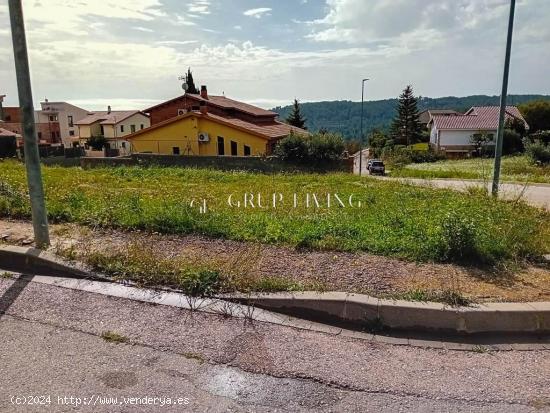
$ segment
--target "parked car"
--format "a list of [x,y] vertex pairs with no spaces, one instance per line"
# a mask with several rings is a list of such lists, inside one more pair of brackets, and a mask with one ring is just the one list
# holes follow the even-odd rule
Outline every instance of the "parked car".
[[385,166],[383,162],[383,161],[377,159],[373,159],[368,161],[367,165],[367,169],[369,173],[369,174],[373,175],[376,174],[385,175]]

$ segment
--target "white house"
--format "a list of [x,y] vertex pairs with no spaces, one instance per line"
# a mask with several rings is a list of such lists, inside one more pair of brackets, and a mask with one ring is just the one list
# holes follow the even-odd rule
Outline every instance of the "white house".
[[[499,107],[495,106],[486,106],[484,107],[473,107],[464,114],[446,114],[444,115],[434,114],[431,118],[428,125],[430,129],[430,146],[437,152],[444,152],[448,157],[470,155],[476,148],[471,142],[473,136],[477,134],[487,135],[489,139],[493,141],[497,133],[499,117]],[[507,106],[505,120],[517,119],[525,124],[526,129],[530,128],[516,106]]]
[[89,113],[86,117],[76,122],[79,130],[79,141],[84,144],[91,137],[102,136],[106,138],[110,149],[118,149],[122,155],[130,153],[130,143],[124,137],[142,129],[150,127],[150,117],[140,111],[135,110],[127,111],[112,111],[109,106],[107,111],[101,111]]
[[41,102],[41,111],[36,112],[36,120],[38,123],[59,122],[59,132],[62,143],[67,148],[72,147],[72,143],[76,140],[77,141],[76,137],[78,133],[78,129],[76,122],[88,115],[88,111],[84,109],[68,103],[66,102],[49,102],[46,98],[45,102]]

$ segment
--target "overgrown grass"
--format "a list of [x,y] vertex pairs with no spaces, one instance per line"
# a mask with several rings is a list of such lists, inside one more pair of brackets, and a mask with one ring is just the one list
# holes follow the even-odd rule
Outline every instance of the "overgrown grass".
[[436,302],[446,304],[454,307],[459,306],[468,306],[472,304],[472,300],[455,290],[449,289],[438,291],[419,289],[415,289],[399,295],[397,298],[410,301],[431,302]]
[[[52,221],[77,223],[86,225],[184,234],[191,233],[237,240],[286,245],[310,249],[357,251],[421,261],[469,262],[475,264],[493,264],[506,260],[534,259],[550,251],[550,235],[549,214],[523,204],[498,201],[480,194],[465,194],[452,191],[408,186],[399,183],[360,179],[347,174],[283,174],[267,175],[250,173],[192,169],[127,167],[84,170],[78,168],[44,167],[43,171],[49,216]],[[0,216],[29,219],[30,213],[23,165],[13,161],[0,162]],[[264,195],[264,205],[271,202],[270,193],[282,193],[286,202],[276,208],[231,208],[226,201],[231,193],[242,198],[244,192]],[[339,207],[321,208],[305,207],[305,193],[314,193],[321,197],[328,193],[338,193],[343,200],[354,194],[355,201],[362,200],[362,208]],[[200,215],[198,208],[189,206],[192,199],[207,199],[209,213]],[[292,208],[292,197],[295,192],[300,198],[298,208]],[[123,268],[112,268],[117,271],[129,271]]]
[[202,298],[211,297],[219,293],[240,292],[263,292],[300,291],[311,290],[320,291],[324,289],[321,285],[299,283],[288,278],[276,277],[251,277],[244,269],[238,272],[221,265],[211,264],[207,266],[199,266],[192,264],[181,258],[166,258],[161,256],[150,247],[133,243],[116,251],[104,252],[89,252],[83,251],[77,255],[72,248],[64,249],[58,248],[57,253],[65,258],[78,259],[90,265],[93,269],[112,276],[116,280],[131,281],[142,287],[168,287],[176,289],[192,297],[198,297]]
[[101,338],[108,342],[117,343],[115,344],[125,343],[129,341],[127,337],[112,331],[106,331],[101,333]]
[[[391,171],[391,177],[404,177],[429,179],[438,178],[469,179],[473,179],[488,180],[492,178],[493,159],[485,159],[473,158],[475,159],[453,160],[448,160],[431,163],[411,164],[405,166]],[[502,173],[501,177],[503,181],[521,182],[550,183],[550,166],[539,166],[535,165],[525,156],[508,156],[503,158],[502,163]]]

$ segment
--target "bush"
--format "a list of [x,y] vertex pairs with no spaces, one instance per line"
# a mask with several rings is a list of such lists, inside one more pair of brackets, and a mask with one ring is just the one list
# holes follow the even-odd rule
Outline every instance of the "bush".
[[331,133],[317,133],[306,137],[304,137],[292,134],[278,143],[274,151],[275,155],[285,161],[302,164],[312,165],[333,162],[341,158],[345,148],[344,139],[339,135]]
[[446,261],[455,262],[472,262],[479,261],[480,257],[476,245],[476,225],[473,219],[459,214],[455,212],[450,212],[445,217],[442,224],[443,251],[443,255]]
[[526,143],[526,155],[530,158],[532,162],[537,163],[544,165],[550,164],[550,144],[545,144],[541,141],[536,141],[534,142],[530,142]]
[[423,151],[416,151],[410,148],[401,145],[397,145],[392,148],[385,148],[382,152],[381,157],[390,164],[397,166],[401,166],[412,163],[429,163],[438,161],[444,159],[443,155],[435,153],[433,150]]
[[107,144],[107,139],[103,136],[91,136],[87,141],[87,145],[91,147],[92,149],[97,150],[102,150]]
[[279,141],[274,151],[275,155],[282,159],[282,160],[296,163],[300,163],[305,162],[308,158],[308,145],[306,139],[300,136],[291,133],[288,137],[283,139]]
[[503,135],[503,155],[509,155],[519,153],[524,151],[524,147],[521,134],[516,131],[511,129],[505,129]]

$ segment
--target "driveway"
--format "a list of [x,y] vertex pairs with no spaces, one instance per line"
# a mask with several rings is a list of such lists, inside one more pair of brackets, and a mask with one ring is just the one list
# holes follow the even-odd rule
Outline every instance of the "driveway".
[[[510,183],[500,183],[500,189],[499,196],[505,199],[511,200],[522,199],[534,206],[546,209],[550,211],[550,185],[546,184],[542,184],[528,183],[524,184]],[[440,188],[446,188],[461,191],[465,191],[469,188],[475,187],[482,188],[486,186],[489,191],[491,190],[491,184],[483,181],[455,179],[429,179],[407,178],[397,178],[373,176],[375,178],[385,180],[394,180],[410,184]]]
[[[531,412],[549,410],[548,392],[550,357],[546,350],[526,351],[477,352],[422,348],[374,342],[259,322],[254,322],[111,297],[32,282],[17,285],[20,281],[0,277],[0,300],[9,302],[0,318],[0,366],[0,412],[67,411],[112,412],[144,411],[235,412],[472,412]],[[119,344],[105,341],[100,335],[106,331],[115,332],[129,341]],[[47,405],[14,405],[30,395],[50,397],[39,399]]]

